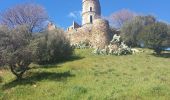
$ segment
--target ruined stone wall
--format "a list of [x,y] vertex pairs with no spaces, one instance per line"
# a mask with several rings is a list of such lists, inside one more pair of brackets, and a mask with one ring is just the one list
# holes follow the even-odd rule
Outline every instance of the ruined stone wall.
[[91,45],[95,48],[97,47],[102,48],[104,48],[107,44],[108,46],[110,39],[111,41],[110,34],[110,29],[108,21],[101,19],[96,19],[93,24],[84,25],[84,26],[75,30],[69,31],[67,33],[70,40],[71,44],[75,44],[80,42],[83,41],[89,41]]
[[103,48],[107,45],[108,45],[111,39],[110,34],[111,30],[110,32],[109,22],[106,20],[100,19],[96,19],[98,20],[94,20],[94,22],[92,32],[93,33],[92,36],[92,42],[93,40],[92,45],[95,47]]

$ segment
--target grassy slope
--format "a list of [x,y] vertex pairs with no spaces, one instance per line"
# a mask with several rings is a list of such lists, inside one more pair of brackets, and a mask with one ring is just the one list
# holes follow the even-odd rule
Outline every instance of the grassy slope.
[[0,98],[7,100],[66,100],[111,100],[116,99],[120,100],[124,99],[128,100],[134,100],[138,99],[147,100],[168,100],[170,97],[170,58],[156,57],[150,54],[152,52],[147,52],[139,54],[126,56],[119,56],[121,57],[113,56],[99,56],[91,54],[91,50],[76,50],[76,54],[81,56],[82,58],[75,60],[56,65],[57,66],[45,66],[41,68],[37,68],[33,69],[27,73],[28,77],[21,83],[15,82],[13,76],[7,71],[0,72],[3,77],[3,83],[1,83]]

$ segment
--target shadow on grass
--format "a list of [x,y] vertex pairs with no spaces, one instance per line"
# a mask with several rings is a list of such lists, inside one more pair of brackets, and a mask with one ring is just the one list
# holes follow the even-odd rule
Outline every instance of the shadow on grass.
[[19,85],[20,86],[29,85],[33,85],[37,83],[35,82],[39,82],[43,80],[52,81],[63,81],[67,80],[68,77],[73,77],[76,75],[72,75],[69,70],[68,72],[67,70],[67,72],[60,73],[48,72],[42,72],[32,73],[32,76],[26,78],[20,81],[15,80],[10,82],[6,84],[2,87],[3,90],[10,89]]
[[57,60],[59,61],[54,63],[48,64],[39,65],[41,66],[38,68],[53,68],[60,67],[62,66],[57,66],[57,64],[62,64],[63,63],[70,62],[83,59],[86,57],[75,56],[73,56],[68,58]]
[[[68,77],[73,77],[76,75],[73,75],[69,72],[71,71],[67,71],[62,73],[48,72],[32,72],[22,80],[20,81],[14,80],[10,82],[5,84],[2,88],[3,90],[10,89],[17,86],[32,85],[36,84],[36,82],[39,82],[44,80],[51,81],[63,81],[67,80]],[[86,57],[77,56],[73,56],[71,57],[70,57],[66,59],[62,59],[58,60],[58,62],[53,63],[49,64],[45,64],[43,65],[37,66],[30,68],[30,70],[32,69],[47,68],[53,68],[62,67],[57,65],[62,63],[69,62],[70,62],[83,59],[84,58]]]
[[3,80],[1,76],[0,77],[0,83],[2,83],[2,79]]
[[170,52],[165,52],[167,53],[162,53],[158,55],[156,54],[151,54],[157,57],[170,58]]

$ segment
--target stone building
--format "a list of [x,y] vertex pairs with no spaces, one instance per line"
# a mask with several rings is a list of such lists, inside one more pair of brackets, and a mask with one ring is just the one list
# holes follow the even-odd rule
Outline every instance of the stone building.
[[70,26],[67,30],[68,38],[69,38],[71,43],[74,44],[85,41],[89,41],[92,46],[95,47],[103,48],[107,45],[108,45],[110,40],[111,40],[109,23],[108,21],[101,18],[101,10],[100,1],[98,0],[82,0],[82,25],[80,25],[75,22],[72,23],[74,24]]
[[83,0],[82,5],[82,25],[91,24],[92,24],[94,20],[100,18],[101,14],[101,9],[99,0]]
[[50,31],[54,30],[55,28],[56,30],[56,26],[51,22],[49,22],[47,26],[47,30]]
[[72,27],[71,25],[68,29],[67,27],[67,31],[73,30],[81,27],[79,24],[74,21],[73,22]]

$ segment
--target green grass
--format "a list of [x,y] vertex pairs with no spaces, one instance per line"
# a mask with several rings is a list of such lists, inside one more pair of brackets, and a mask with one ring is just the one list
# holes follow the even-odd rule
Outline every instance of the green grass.
[[21,82],[16,82],[14,77],[9,71],[5,70],[1,71],[0,74],[2,78],[0,93],[0,98],[3,100],[169,100],[170,98],[170,56],[164,55],[157,57],[153,55],[150,50],[147,50],[143,53],[133,55],[123,56],[105,56],[93,55],[90,50],[76,50],[76,55],[79,55],[81,57],[60,64],[54,65],[35,67],[25,74],[25,79]]

